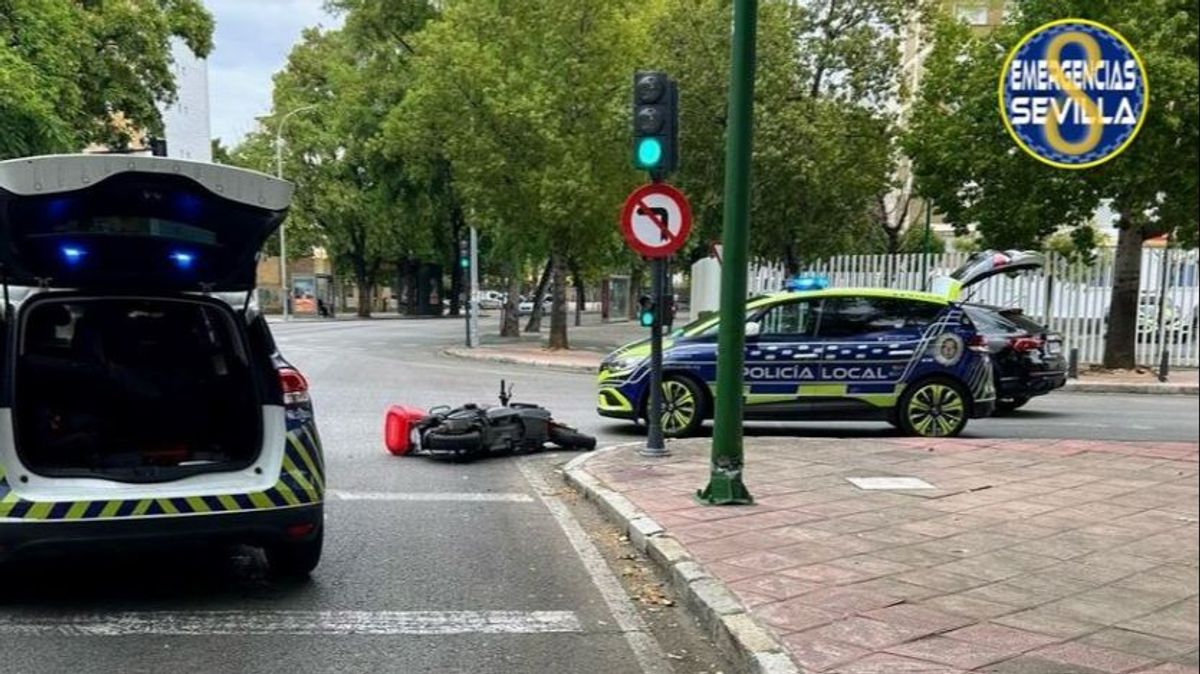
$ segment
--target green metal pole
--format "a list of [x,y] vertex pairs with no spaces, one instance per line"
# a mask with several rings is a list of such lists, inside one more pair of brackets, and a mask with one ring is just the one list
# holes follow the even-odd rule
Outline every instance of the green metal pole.
[[757,0],[734,0],[734,23],[732,39],[728,136],[727,140],[720,310],[717,387],[710,479],[706,488],[697,493],[698,500],[711,505],[748,504],[754,502],[743,481],[743,383],[749,214],[750,170],[751,166]]

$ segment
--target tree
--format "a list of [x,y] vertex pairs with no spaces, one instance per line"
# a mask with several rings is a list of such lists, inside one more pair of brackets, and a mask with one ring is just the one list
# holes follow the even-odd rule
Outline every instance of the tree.
[[76,0],[5,0],[0,18],[0,158],[59,152],[76,152],[91,142],[105,143],[117,149],[125,149],[136,134],[161,135],[162,123],[159,106],[173,101],[175,86],[170,69],[171,62],[170,39],[179,36],[198,56],[206,56],[212,47],[213,20],[199,0],[126,0],[122,2],[80,2]]
[[[989,34],[978,35],[944,17],[935,24],[933,48],[905,146],[914,163],[920,193],[928,195],[960,232],[975,226],[988,247],[1034,247],[1061,228],[1085,227],[1095,210],[1108,198],[1119,215],[1115,269],[1104,355],[1105,367],[1133,368],[1142,241],[1170,231],[1193,242],[1200,212],[1196,194],[1200,193],[1200,141],[1196,121],[1200,112],[1197,58],[1198,6],[1189,0],[1155,0],[1137,3],[1079,0],[1027,0],[1019,5],[1010,23]],[[1119,30],[1142,55],[1152,87],[1147,117],[1136,140],[1118,157],[1094,169],[1069,171],[1046,166],[1016,149],[1002,126],[995,91],[1003,58],[1026,31],[1061,16],[1098,20]]]
[[212,138],[210,142],[212,162],[220,164],[232,164],[233,160],[229,149],[222,142],[220,138]]
[[619,245],[614,219],[617,206],[635,178],[628,164],[628,84],[639,39],[633,0],[554,0],[536,3],[465,2],[449,4],[438,20],[430,22],[409,44],[416,55],[411,90],[389,120],[388,133],[398,156],[414,146],[433,142],[453,165],[455,189],[465,208],[493,240],[493,250],[509,260],[510,287],[528,260],[550,258],[552,300],[550,348],[568,347],[565,296],[568,261],[598,254]]
[[[899,38],[904,19],[920,5],[916,0],[867,0],[851,3],[781,0],[760,1],[752,196],[752,253],[798,268],[802,260],[833,254],[865,251],[864,243],[874,239],[876,198],[887,191],[895,157],[891,137],[898,108]],[[718,237],[722,216],[729,39],[729,5],[723,0],[671,0],[663,4],[651,31],[659,45],[661,66],[680,79],[682,90],[682,168],[676,180],[691,199],[696,217],[693,246],[703,250]]]
[[359,316],[370,317],[373,291],[390,264],[398,260],[403,249],[423,250],[429,243],[421,237],[412,211],[404,207],[403,186],[379,172],[371,146],[380,125],[380,95],[394,82],[371,77],[364,60],[342,32],[308,29],[289,57],[287,68],[275,77],[274,107],[278,116],[311,104],[314,109],[291,117],[286,128],[285,158],[291,169],[288,174],[298,187],[293,216],[317,228],[337,268],[350,271],[359,292]]

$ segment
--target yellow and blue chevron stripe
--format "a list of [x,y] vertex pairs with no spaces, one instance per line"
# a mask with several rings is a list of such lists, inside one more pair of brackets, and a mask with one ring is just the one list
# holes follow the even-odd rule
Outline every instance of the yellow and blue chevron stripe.
[[288,431],[282,470],[279,479],[273,487],[264,491],[229,495],[113,500],[42,502],[22,499],[13,491],[2,466],[0,466],[0,519],[41,520],[76,520],[123,519],[159,516],[241,512],[315,504],[323,502],[325,486],[324,464],[316,431],[310,424],[304,424]]

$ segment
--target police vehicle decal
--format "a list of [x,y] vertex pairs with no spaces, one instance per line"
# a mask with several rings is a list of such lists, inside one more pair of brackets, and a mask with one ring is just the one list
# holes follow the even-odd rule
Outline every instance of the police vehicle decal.
[[20,498],[13,489],[0,464],[0,520],[59,520],[124,519],[165,516],[237,512],[291,507],[321,503],[324,497],[324,468],[315,429],[311,424],[289,424],[282,471],[276,484],[269,490],[241,494],[120,500],[66,501],[31,501]]

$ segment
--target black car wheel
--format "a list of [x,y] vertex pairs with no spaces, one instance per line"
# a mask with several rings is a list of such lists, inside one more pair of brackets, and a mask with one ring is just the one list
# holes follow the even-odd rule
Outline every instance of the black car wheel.
[[897,417],[901,428],[906,434],[925,437],[950,437],[958,435],[967,423],[969,398],[962,385],[952,380],[939,378],[925,380],[907,388],[900,398]]
[[996,399],[996,415],[1011,414],[1029,402],[1031,398],[1027,396],[1017,396],[1013,397]]
[[277,577],[295,579],[301,579],[307,577],[317,566],[321,557],[323,545],[323,528],[310,540],[275,544],[267,547],[264,550],[271,573]]
[[705,393],[695,381],[689,378],[675,375],[666,377],[662,384],[662,402],[661,425],[663,433],[666,437],[678,438],[694,435],[703,423],[705,408]]

